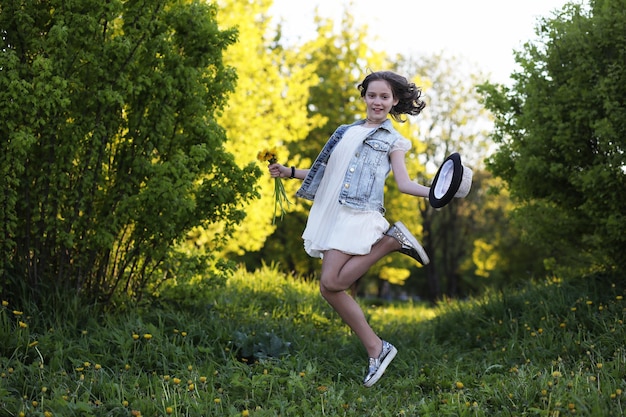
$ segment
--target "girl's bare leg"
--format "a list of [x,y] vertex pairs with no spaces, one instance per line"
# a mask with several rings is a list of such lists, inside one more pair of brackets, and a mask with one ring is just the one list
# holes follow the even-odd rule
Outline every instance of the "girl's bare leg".
[[326,300],[337,312],[343,320],[357,335],[366,349],[369,357],[378,357],[382,347],[382,341],[372,329],[368,323],[362,310],[356,301],[349,295],[345,291],[374,264],[384,256],[398,249],[401,245],[393,238],[385,236],[375,244],[369,254],[360,256],[350,255],[334,250],[327,251],[324,255],[322,266],[320,282],[320,290],[322,295]]

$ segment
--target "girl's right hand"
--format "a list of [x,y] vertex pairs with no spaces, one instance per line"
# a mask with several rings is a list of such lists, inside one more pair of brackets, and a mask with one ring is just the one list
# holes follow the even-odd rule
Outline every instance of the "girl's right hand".
[[290,169],[278,163],[268,165],[268,169],[271,176],[271,177],[276,178],[278,177],[281,178],[288,176],[289,176]]

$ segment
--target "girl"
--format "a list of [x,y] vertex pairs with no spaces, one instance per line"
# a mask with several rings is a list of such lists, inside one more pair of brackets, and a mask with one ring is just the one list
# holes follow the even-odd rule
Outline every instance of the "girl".
[[298,169],[276,163],[269,166],[271,177],[294,178],[302,179],[303,183],[296,196],[314,200],[303,236],[305,250],[310,256],[322,258],[320,293],[358,336],[369,356],[369,368],[363,384],[369,388],[379,380],[397,353],[397,349],[388,342],[381,340],[369,325],[358,303],[345,291],[374,264],[389,253],[399,251],[426,265],[429,260],[424,250],[415,238],[400,221],[390,227],[384,216],[383,197],[385,180],[392,168],[400,192],[415,196],[428,197],[430,188],[411,181],[405,165],[405,154],[411,147],[411,143],[394,129],[388,115],[398,122],[404,122],[402,115],[418,115],[426,104],[420,99],[421,90],[405,78],[391,71],[379,71],[370,74],[357,86],[366,105],[366,119],[338,127],[326,144],[310,169]]

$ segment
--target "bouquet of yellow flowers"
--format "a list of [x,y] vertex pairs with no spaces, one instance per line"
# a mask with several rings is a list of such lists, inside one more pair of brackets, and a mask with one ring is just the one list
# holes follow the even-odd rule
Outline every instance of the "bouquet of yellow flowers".
[[[282,219],[285,213],[285,203],[288,207],[291,204],[287,197],[286,192],[284,186],[280,177],[275,177],[274,198],[275,198],[274,211],[274,216],[271,224],[275,224],[277,209],[280,208],[280,217],[282,221]],[[266,149],[259,152],[257,156],[257,159],[262,162],[267,162],[270,164],[277,163],[276,150],[274,149]]]

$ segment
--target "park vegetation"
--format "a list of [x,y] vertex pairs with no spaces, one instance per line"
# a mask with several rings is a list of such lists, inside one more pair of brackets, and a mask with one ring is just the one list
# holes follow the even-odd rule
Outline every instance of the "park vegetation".
[[[280,24],[270,18],[271,1],[116,0],[8,1],[0,4],[0,337],[0,414],[12,416],[246,415],[497,416],[622,416],[626,385],[625,318],[626,188],[626,0],[575,1],[536,22],[536,37],[514,54],[519,65],[510,85],[497,85],[449,55],[391,57],[368,47],[368,28],[356,26],[348,8],[339,23],[316,16],[317,37],[295,44],[281,38]],[[310,203],[294,199],[298,181],[283,181],[287,196],[293,199],[284,217],[273,220],[273,181],[256,155],[270,148],[285,165],[308,166],[338,123],[349,123],[363,115],[355,84],[369,71],[388,68],[405,74],[423,88],[428,106],[421,116],[396,127],[413,142],[407,166],[418,182],[429,184],[435,168],[450,152],[459,151],[475,172],[471,194],[439,210],[399,192],[391,180],[386,196],[387,218],[403,220],[423,242],[433,261],[425,268],[396,253],[380,261],[353,290],[375,326],[401,349],[380,389],[362,389],[363,353],[346,327],[316,293],[319,261],[305,255],[300,238]],[[388,300],[402,293],[405,302]]]

